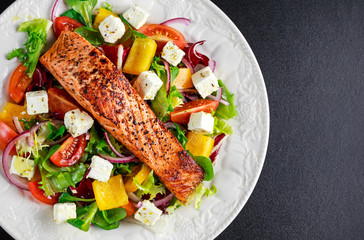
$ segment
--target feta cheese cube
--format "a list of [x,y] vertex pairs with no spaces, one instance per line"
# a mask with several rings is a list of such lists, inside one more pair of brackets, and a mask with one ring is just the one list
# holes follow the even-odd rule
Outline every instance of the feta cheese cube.
[[162,211],[156,207],[153,203],[147,200],[142,201],[142,205],[136,212],[134,217],[137,221],[138,220],[146,225],[151,226],[155,224],[158,220],[160,217],[162,213]]
[[166,61],[174,66],[177,66],[182,60],[185,54],[185,52],[178,47],[173,41],[169,41],[163,48],[161,57],[164,58]]
[[49,110],[48,105],[48,95],[46,91],[44,90],[40,90],[42,91],[38,91],[28,92],[26,93],[27,111],[27,112],[29,115],[33,115],[45,113],[48,113]]
[[11,175],[12,174],[15,174],[21,177],[27,178],[29,181],[34,176],[35,170],[34,166],[34,162],[33,160],[17,156],[14,155],[12,159],[10,170]]
[[76,204],[74,203],[58,203],[56,204],[55,204],[53,209],[54,221],[57,224],[63,223],[67,221],[69,219],[75,218],[77,217],[76,210]]
[[188,124],[188,130],[198,133],[203,134],[211,134],[213,133],[214,123],[214,119],[211,114],[203,112],[200,112],[196,113],[192,113]]
[[192,81],[195,87],[199,93],[202,97],[203,98],[205,98],[212,93],[216,91],[219,87],[217,79],[213,72],[211,71],[210,67],[206,67],[192,75]]
[[154,71],[145,71],[140,74],[135,82],[133,86],[139,94],[144,100],[153,100],[155,97],[159,89],[162,87],[163,83],[162,81]]
[[125,27],[120,18],[110,15],[107,17],[100,23],[99,28],[101,34],[106,42],[110,43],[114,43],[124,35],[125,31]]
[[112,163],[98,156],[93,156],[91,160],[90,171],[87,177],[88,178],[92,178],[99,181],[103,182],[107,182],[109,180],[113,167]]
[[77,137],[81,135],[86,133],[93,125],[94,121],[86,112],[82,112],[78,109],[74,109],[74,110],[69,111],[65,114],[64,119],[64,123],[67,130],[73,137]]
[[145,24],[150,15],[147,11],[137,5],[134,5],[134,6],[128,9],[123,13],[123,17],[127,20],[127,22],[135,28],[138,29]]

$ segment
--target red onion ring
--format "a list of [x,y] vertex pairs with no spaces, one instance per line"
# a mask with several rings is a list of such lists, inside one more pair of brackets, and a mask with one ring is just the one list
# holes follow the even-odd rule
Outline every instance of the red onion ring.
[[133,162],[137,161],[137,159],[135,155],[126,156],[122,157],[114,157],[103,154],[98,154],[98,155],[106,160],[107,160],[112,163],[124,163]]
[[10,173],[10,158],[9,160],[11,150],[12,150],[18,140],[29,137],[31,135],[30,130],[27,130],[10,140],[6,147],[5,147],[2,158],[2,163],[6,178],[8,179],[8,181],[17,187],[24,190],[29,190],[27,183],[27,182],[29,182],[22,178],[17,176]]
[[171,128],[176,129],[176,128],[173,122],[166,122],[165,125],[167,128]]
[[166,86],[167,98],[169,95],[171,83],[171,76],[169,63],[165,60],[163,58],[163,61],[165,68],[167,72],[167,82]]
[[24,131],[19,121],[17,116],[14,116],[13,118],[13,122],[16,129],[19,134],[23,132]]
[[163,206],[167,204],[173,199],[174,195],[172,193],[163,198],[154,202],[154,204],[156,207]]
[[138,197],[138,195],[137,197],[135,193],[131,192],[127,192],[127,194],[130,200],[131,200],[136,203],[143,201]]
[[51,15],[51,20],[53,23],[56,17],[56,14],[59,4],[60,1],[58,0],[56,0],[52,8]]
[[212,95],[207,96],[207,98],[212,99],[210,100],[220,101],[222,97],[222,89],[220,86],[216,92],[216,96]]
[[190,62],[186,59],[186,58],[185,56],[182,60],[182,61],[186,66],[187,67],[190,69],[191,73],[192,74],[196,73],[195,72],[193,67]]
[[218,135],[215,139],[214,146],[214,147],[211,154],[210,154],[209,158],[210,158],[212,163],[214,163],[214,161],[215,161],[222,146],[222,141],[225,137],[227,135],[223,134]]
[[117,156],[121,158],[125,157],[125,156],[118,152],[114,146],[112,144],[109,137],[107,132],[104,132],[104,136],[106,140],[107,143],[111,149]]
[[174,18],[163,22],[159,25],[169,25],[175,23],[180,23],[185,25],[187,26],[192,22],[189,19],[180,17],[178,18]]
[[216,65],[216,61],[212,60],[209,60],[208,66],[209,66],[213,73],[215,71]]

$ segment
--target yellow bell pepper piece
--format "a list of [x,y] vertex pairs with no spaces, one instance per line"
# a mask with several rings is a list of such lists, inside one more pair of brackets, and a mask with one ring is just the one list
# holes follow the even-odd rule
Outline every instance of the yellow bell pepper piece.
[[95,197],[99,210],[107,210],[120,207],[125,205],[129,203],[128,196],[125,190],[123,180],[121,175],[117,175],[112,177],[106,182],[102,182],[95,180],[92,184],[93,189]]
[[209,158],[210,155],[214,145],[214,139],[210,137],[200,134],[192,132],[189,132],[187,136],[188,141],[186,145],[186,150],[190,151],[194,156],[203,156]]
[[131,48],[125,63],[123,70],[124,73],[132,74],[134,75],[138,75],[143,72],[149,70],[151,64],[156,52],[157,46],[156,42],[152,39],[148,38],[144,39],[140,38],[136,38]]
[[93,26],[94,29],[98,29],[99,26],[102,21],[107,17],[111,15],[113,15],[115,17],[119,17],[118,15],[104,8],[100,8],[100,9],[97,15],[96,16]]
[[[136,179],[139,184],[141,184],[145,181],[149,174],[150,174],[151,170],[147,165],[143,164],[140,171],[136,174],[134,178]],[[139,189],[138,188],[136,184],[134,183],[133,178],[134,177],[130,177],[126,180],[125,187],[126,191],[129,192],[134,192]]]
[[177,76],[173,82],[173,86],[174,85],[178,88],[193,88],[194,85],[193,84],[191,74],[191,70],[188,68],[180,68]]
[[[23,106],[7,102],[0,113],[0,121],[2,121],[3,122],[14,130],[16,130],[16,129],[13,123],[13,116],[19,117],[18,118],[19,120],[25,118],[28,122],[31,118],[31,116],[27,114],[27,110],[25,105]],[[23,126],[22,122],[20,122],[22,126]]]

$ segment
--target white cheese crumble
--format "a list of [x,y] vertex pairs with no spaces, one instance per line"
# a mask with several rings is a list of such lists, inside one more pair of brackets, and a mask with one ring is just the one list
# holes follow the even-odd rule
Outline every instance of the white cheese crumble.
[[34,162],[33,160],[14,155],[12,159],[10,170],[11,175],[12,174],[15,174],[21,177],[27,178],[29,181],[34,175],[35,170],[34,166]]
[[134,6],[128,9],[123,13],[123,17],[127,20],[127,22],[135,28],[138,29],[145,24],[150,15],[148,12],[139,6],[138,5],[134,5]]
[[217,79],[215,75],[210,68],[211,67],[206,67],[192,75],[192,81],[196,89],[202,97],[202,98],[206,98],[207,96],[216,91],[219,87]]
[[64,119],[64,123],[67,130],[73,137],[77,137],[81,135],[86,133],[93,125],[94,121],[86,112],[82,112],[78,109],[74,109],[74,110],[69,111],[65,114]]
[[135,82],[133,86],[141,97],[145,100],[153,100],[157,94],[157,93],[161,87],[162,87],[163,83],[162,81],[154,71],[145,71],[140,74]]
[[203,112],[200,112],[196,113],[192,113],[188,124],[188,130],[198,133],[203,134],[212,134],[213,132],[214,123],[214,119],[211,114]]
[[101,34],[106,42],[110,43],[114,43],[124,35],[125,31],[125,27],[120,18],[110,15],[107,17],[100,23],[99,28]]
[[109,179],[113,168],[113,164],[106,160],[98,156],[93,156],[91,160],[90,171],[87,177],[88,178],[92,178],[99,181],[103,182],[107,182]]
[[40,90],[42,91],[37,91],[27,92],[26,94],[27,112],[29,115],[33,115],[45,113],[48,113],[49,110],[48,105],[48,95],[46,91],[44,90]]
[[146,225],[151,226],[155,224],[158,220],[160,217],[162,213],[162,211],[156,207],[153,203],[147,200],[142,201],[142,205],[136,212],[134,217],[137,221],[138,220]]
[[69,219],[75,218],[77,217],[76,210],[76,204],[74,203],[56,203],[53,208],[54,222],[57,224],[63,223],[67,221]]
[[182,60],[185,54],[185,52],[178,47],[173,41],[169,41],[163,48],[161,56],[164,59],[169,63],[174,66],[177,66]]

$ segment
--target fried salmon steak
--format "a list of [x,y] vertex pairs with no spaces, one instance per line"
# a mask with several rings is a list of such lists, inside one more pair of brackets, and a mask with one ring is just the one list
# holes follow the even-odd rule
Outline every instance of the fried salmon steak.
[[156,116],[146,103],[133,88],[125,77],[109,59],[80,35],[69,31],[64,31],[49,51],[42,56],[40,61],[60,83],[69,94],[85,109],[111,134],[136,156],[139,160],[149,166],[169,190],[182,202],[186,202],[187,198],[202,181],[204,177],[204,171],[185,150],[174,136]]

